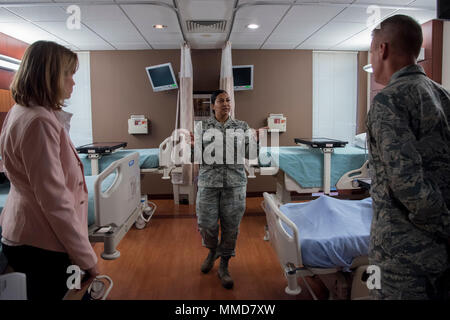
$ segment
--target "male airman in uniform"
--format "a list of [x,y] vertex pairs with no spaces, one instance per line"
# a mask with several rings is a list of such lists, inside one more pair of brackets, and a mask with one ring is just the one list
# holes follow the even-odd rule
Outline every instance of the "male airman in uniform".
[[372,297],[379,299],[437,299],[448,298],[450,265],[448,251],[450,230],[450,94],[443,87],[427,77],[423,68],[415,63],[423,42],[421,26],[412,18],[402,15],[395,15],[383,21],[373,32],[373,38],[370,51],[375,81],[387,86],[374,97],[369,111],[367,123],[369,151],[369,164],[372,180],[371,193],[374,213],[372,222],[369,252],[369,263],[381,267],[381,288],[371,290]]

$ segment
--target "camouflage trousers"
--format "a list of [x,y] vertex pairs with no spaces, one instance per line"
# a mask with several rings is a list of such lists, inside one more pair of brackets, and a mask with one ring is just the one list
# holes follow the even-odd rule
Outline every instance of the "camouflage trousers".
[[[196,206],[196,211],[198,222],[198,227],[202,237],[204,246],[217,252],[221,256],[234,256],[237,238],[239,231],[239,226],[245,210],[246,204],[246,186],[238,186],[240,187],[220,188],[198,187]],[[219,220],[220,222],[221,236],[219,241]]]
[[381,289],[376,289],[370,290],[371,298],[378,300],[446,300],[450,299],[450,269],[442,274],[412,274],[404,271],[399,273],[398,270],[388,269],[381,267]]

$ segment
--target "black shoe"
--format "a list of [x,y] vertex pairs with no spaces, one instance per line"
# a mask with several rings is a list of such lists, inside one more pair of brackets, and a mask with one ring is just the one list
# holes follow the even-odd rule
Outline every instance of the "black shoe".
[[219,258],[220,255],[217,254],[215,250],[210,250],[209,254],[208,255],[202,264],[201,269],[202,272],[206,274],[207,273],[213,268],[215,260]]
[[228,270],[228,262],[230,258],[231,257],[222,257],[221,260],[218,272],[218,275],[221,280],[222,286],[227,289],[229,289],[233,288],[234,283]]

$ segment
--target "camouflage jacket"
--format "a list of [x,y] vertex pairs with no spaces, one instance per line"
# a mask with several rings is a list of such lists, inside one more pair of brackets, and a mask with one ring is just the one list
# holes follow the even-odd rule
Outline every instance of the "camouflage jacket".
[[371,229],[370,254],[371,263],[381,263],[389,261],[401,261],[398,265],[412,264],[407,268],[418,268],[427,272],[440,272],[449,266],[444,244],[450,235],[450,95],[444,88],[427,77],[419,65],[410,65],[394,73],[388,85],[376,95],[372,102],[367,121],[369,152],[369,164],[372,181],[371,192],[374,211]]
[[[194,154],[194,161],[200,164],[198,183],[198,187],[234,187],[246,185],[247,181],[244,165],[244,158],[248,158],[249,152],[249,142],[252,136],[248,131],[250,128],[246,122],[229,118],[224,124],[220,123],[214,116],[196,124],[194,132],[195,137]],[[229,135],[234,132],[240,136],[227,143]],[[213,138],[212,134],[216,134]]]

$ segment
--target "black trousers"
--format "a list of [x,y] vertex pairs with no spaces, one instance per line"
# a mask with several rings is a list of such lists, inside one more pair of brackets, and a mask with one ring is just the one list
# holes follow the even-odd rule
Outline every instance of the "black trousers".
[[61,300],[68,290],[66,282],[68,278],[71,274],[67,274],[67,268],[72,264],[67,253],[51,251],[26,245],[20,246],[8,246],[2,243],[3,251],[8,260],[8,264],[13,268],[15,272],[26,273],[27,293],[28,300]]

